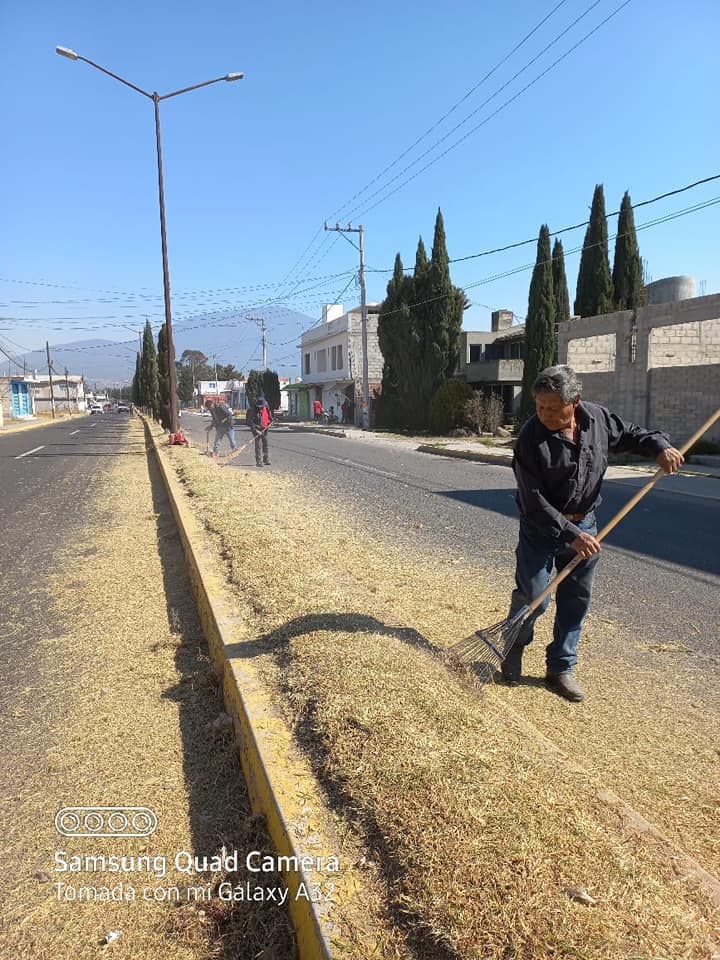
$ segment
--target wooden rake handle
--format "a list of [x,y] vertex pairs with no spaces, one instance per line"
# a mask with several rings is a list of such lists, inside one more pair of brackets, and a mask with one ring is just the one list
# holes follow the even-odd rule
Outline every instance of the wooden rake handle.
[[[615,527],[657,483],[665,473],[664,468],[659,468],[651,478],[622,508],[601,530],[595,538],[599,541],[603,540]],[[534,611],[550,596],[556,591],[559,585],[585,558],[576,555],[548,585],[545,590],[528,605],[526,615]],[[720,417],[720,410],[718,408],[686,442],[679,450],[684,455]]]

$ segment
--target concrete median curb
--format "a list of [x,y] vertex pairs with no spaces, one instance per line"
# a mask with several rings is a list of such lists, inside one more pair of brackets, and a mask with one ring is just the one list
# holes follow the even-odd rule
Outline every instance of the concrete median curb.
[[307,433],[313,433],[340,438],[345,438],[347,435],[345,430],[338,428],[308,425],[294,424],[289,423],[284,425],[288,427],[292,432]]
[[455,449],[443,446],[430,444],[422,444],[416,448],[418,452],[453,458],[511,467],[512,455],[505,455],[471,451],[463,449]]
[[[243,649],[238,620],[225,598],[225,581],[216,571],[218,561],[204,544],[205,534],[185,503],[185,495],[144,417],[145,432],[153,448],[178,529],[199,613],[212,658],[222,678],[224,703],[233,723],[235,739],[254,811],[264,816],[270,836],[279,858],[291,858],[300,865],[299,869],[280,869],[289,893],[287,904],[296,937],[299,960],[332,960],[332,941],[341,934],[337,910],[357,912],[357,929],[362,930],[362,876],[353,865],[342,863],[339,872],[327,872],[327,860],[337,853],[332,838],[332,817],[325,805],[319,785],[304,757],[293,743],[292,735],[274,706],[250,656]],[[332,900],[325,901],[329,884],[333,884]]]

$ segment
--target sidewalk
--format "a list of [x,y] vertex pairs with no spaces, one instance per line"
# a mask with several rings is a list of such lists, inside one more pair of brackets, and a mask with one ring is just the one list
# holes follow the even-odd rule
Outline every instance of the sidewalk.
[[66,414],[58,414],[56,418],[48,417],[37,417],[25,418],[18,420],[5,420],[0,427],[0,436],[6,435],[50,425],[62,423],[68,423],[87,415],[82,413],[73,414],[72,418]]

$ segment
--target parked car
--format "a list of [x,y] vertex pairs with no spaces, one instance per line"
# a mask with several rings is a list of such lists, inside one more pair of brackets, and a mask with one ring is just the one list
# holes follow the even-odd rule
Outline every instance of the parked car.
[[88,410],[91,415],[96,414],[103,414],[103,407],[98,403],[90,403],[88,406]]

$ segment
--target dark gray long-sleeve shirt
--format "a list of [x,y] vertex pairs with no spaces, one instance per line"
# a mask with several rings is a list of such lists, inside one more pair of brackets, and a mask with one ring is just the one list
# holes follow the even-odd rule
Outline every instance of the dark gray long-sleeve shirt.
[[654,457],[672,445],[668,437],[659,431],[650,431],[623,420],[599,404],[581,401],[576,408],[575,416],[579,431],[579,442],[575,444],[560,431],[550,432],[534,414],[522,427],[517,440],[512,464],[518,487],[516,500],[521,514],[543,537],[571,543],[582,531],[563,514],[586,515],[600,504],[602,480],[608,465],[608,452],[633,452],[650,454]]

